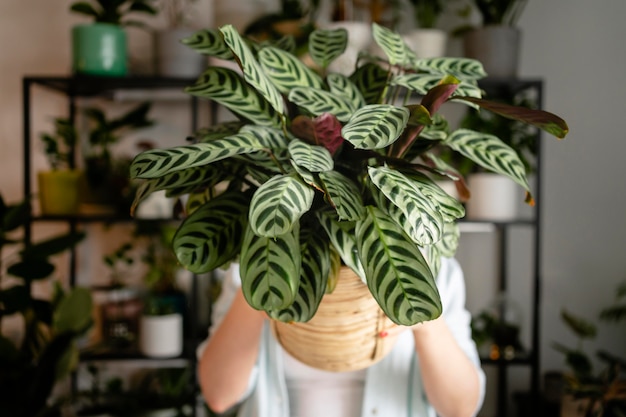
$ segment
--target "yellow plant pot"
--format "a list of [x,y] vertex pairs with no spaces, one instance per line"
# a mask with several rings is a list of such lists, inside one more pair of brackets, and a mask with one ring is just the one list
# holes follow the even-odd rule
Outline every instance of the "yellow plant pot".
[[77,170],[60,170],[56,171],[43,171],[38,173],[39,193],[39,198],[42,215],[76,215],[79,211],[79,186],[82,172]]
[[291,355],[305,364],[320,369],[337,372],[364,369],[377,362],[389,353],[397,340],[397,333],[386,333],[391,327],[396,326],[382,311],[371,294],[368,288],[350,268],[343,266],[334,292],[325,295],[314,317],[307,323],[287,323],[271,320],[271,327],[281,346]]

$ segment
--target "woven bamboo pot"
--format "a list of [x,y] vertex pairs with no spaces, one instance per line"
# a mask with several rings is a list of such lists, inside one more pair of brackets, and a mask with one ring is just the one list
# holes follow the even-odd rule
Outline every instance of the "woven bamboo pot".
[[377,362],[390,352],[398,336],[388,330],[396,325],[382,311],[361,279],[349,267],[342,267],[335,291],[325,295],[314,317],[307,323],[287,323],[271,320],[271,326],[275,336],[284,349],[291,355],[305,364],[323,370],[340,372],[363,369]]

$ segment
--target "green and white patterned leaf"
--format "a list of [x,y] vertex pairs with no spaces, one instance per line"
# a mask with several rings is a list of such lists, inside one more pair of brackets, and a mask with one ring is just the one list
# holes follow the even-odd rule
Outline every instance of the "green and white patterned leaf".
[[421,246],[433,244],[442,238],[444,220],[437,205],[432,199],[423,194],[415,182],[398,171],[385,167],[369,167],[368,172],[373,184],[399,209],[406,219],[402,224],[408,228],[412,228],[413,232],[410,237]]
[[240,270],[243,294],[249,305],[258,310],[272,311],[285,309],[294,302],[298,289],[301,272],[301,251],[299,239],[299,225],[294,225],[288,233],[272,238],[257,236],[250,227],[246,229],[241,250],[240,261]]
[[434,245],[442,256],[449,257],[453,257],[456,253],[459,244],[460,238],[460,230],[458,224],[455,222],[451,222],[444,225],[444,231],[442,239]]
[[360,259],[365,269],[369,289],[381,308],[390,319],[400,325],[409,326],[439,317],[442,312],[441,300],[432,274],[428,264],[418,248],[387,215],[378,209],[370,206],[367,210],[367,216],[356,224],[356,237]]
[[346,29],[342,28],[336,29],[316,29],[310,34],[308,48],[309,53],[314,62],[322,68],[326,68],[334,60],[339,56],[344,53],[348,43],[348,33]]
[[332,94],[336,94],[347,98],[351,104],[353,109],[357,109],[366,105],[365,99],[355,84],[347,77],[341,74],[335,73],[328,74],[326,79],[329,86],[329,90]]
[[320,172],[320,178],[324,185],[326,192],[326,200],[336,209],[339,220],[355,221],[359,219],[364,215],[365,211],[362,199],[358,189],[354,182],[344,175],[336,171]]
[[379,105],[367,105],[357,110],[342,129],[342,136],[351,143],[355,148],[366,149],[378,149],[386,147],[396,141],[403,131],[407,124],[409,117],[409,110],[403,107],[397,107],[390,105],[381,104]]
[[372,26],[374,39],[388,58],[390,65],[403,65],[405,66],[416,60],[416,55],[410,49],[399,34],[378,24],[374,23]]
[[382,100],[386,93],[388,87],[387,78],[389,73],[380,66],[373,63],[366,63],[358,68],[350,77],[350,79],[361,93],[367,104],[377,104],[382,102]]
[[250,199],[249,194],[238,192],[226,192],[210,200],[187,217],[178,228],[173,239],[173,248],[179,262],[187,269],[195,273],[205,273],[213,270],[221,266],[237,256],[241,248],[242,236],[247,224],[247,211]]
[[242,37],[232,25],[225,25],[220,30],[224,37],[224,41],[231,49],[241,65],[245,80],[257,90],[271,105],[279,114],[284,114],[284,102],[280,93],[267,77],[248,46]]
[[214,29],[206,29],[195,32],[192,36],[183,39],[181,42],[198,52],[202,54],[226,60],[233,60],[234,57],[231,50],[227,46],[218,30]]
[[316,175],[302,166],[297,165],[292,159],[291,164],[292,166],[305,183],[314,188],[322,192],[323,192],[323,188],[318,179]]
[[282,129],[253,125],[244,125],[239,133],[248,133],[256,138],[257,141],[264,147],[270,150],[275,151],[286,150],[288,147],[290,139],[286,137],[284,132]]
[[240,133],[235,135],[205,143],[175,147],[162,150],[148,150],[137,155],[132,162],[130,169],[131,178],[140,178],[147,179],[160,177],[173,172],[204,165],[236,155],[248,153],[264,149],[262,145],[250,133]]
[[320,76],[308,67],[299,59],[293,55],[279,49],[271,47],[267,47],[262,49],[259,53],[259,62],[264,70],[265,74],[282,93],[286,95],[295,87],[310,87],[323,90],[324,84]]
[[425,71],[436,74],[445,75],[451,75],[463,80],[477,80],[486,77],[487,75],[480,61],[468,58],[454,57],[436,57],[434,58],[418,58],[413,64],[415,69]]
[[428,264],[432,274],[436,279],[439,273],[441,266],[441,254],[438,249],[436,245],[430,245],[419,248],[424,257]]
[[530,188],[527,180],[525,168],[518,155],[513,149],[497,137],[486,133],[478,132],[467,129],[458,129],[448,136],[445,142],[446,145],[470,159],[479,165],[489,170],[506,176],[510,178],[530,192]]
[[289,94],[288,99],[314,116],[318,116],[324,113],[331,113],[339,120],[343,122],[347,121],[355,110],[350,103],[341,96],[338,96],[327,91],[306,87],[299,87],[292,90]]
[[226,68],[218,67],[210,67],[205,71],[194,85],[189,87],[185,88],[185,92],[195,96],[211,99],[227,108],[235,114],[255,124],[265,126],[272,126],[276,127],[281,125],[280,117],[269,103],[254,89],[249,86],[237,72]]
[[[390,85],[404,87],[418,94],[425,95],[432,88],[439,84],[442,79],[442,75],[438,74],[418,74],[413,73],[409,74],[403,74],[395,75],[390,82]],[[482,89],[478,86],[476,82],[472,80],[473,81],[460,81],[457,88],[451,96],[466,96],[480,98],[482,97]]]
[[211,165],[193,168],[179,171],[176,171],[158,178],[147,180],[142,183],[136,191],[135,198],[131,206],[131,213],[134,212],[138,204],[144,200],[154,192],[162,190],[168,190],[181,188],[205,186],[212,187],[218,182],[224,179],[223,171]]
[[329,151],[325,147],[310,144],[298,139],[293,139],[289,144],[289,151],[293,160],[297,166],[301,166],[314,173],[333,170],[334,165],[334,161]]
[[307,212],[310,208],[313,200],[314,192],[312,188],[302,182],[299,178],[289,175],[281,175],[272,178],[257,189],[250,204],[249,219],[251,227],[255,234],[266,237],[276,237],[288,233],[299,220],[303,213]]
[[296,41],[294,36],[290,34],[281,36],[281,37],[275,40],[270,40],[269,43],[270,46],[277,48],[290,53],[296,55],[296,50],[297,46]]
[[194,137],[196,141],[201,143],[210,141],[218,139],[238,133],[241,128],[244,124],[240,121],[229,121],[227,122],[219,123],[200,129],[194,133]]
[[344,264],[351,268],[364,282],[366,281],[365,272],[358,255],[355,236],[355,222],[343,221],[339,221],[337,215],[334,211],[319,210],[316,213],[318,220],[324,229],[329,239],[333,246],[339,254]]
[[465,216],[465,210],[462,204],[455,198],[446,193],[445,191],[434,182],[426,176],[420,173],[410,173],[405,172],[403,173],[408,178],[413,181],[414,185],[417,186],[421,193],[435,203],[442,216],[444,222],[452,222]]
[[310,229],[301,229],[300,234],[302,257],[300,281],[297,293],[293,303],[287,308],[282,310],[270,312],[270,317],[285,322],[305,322],[310,320],[315,314],[326,291],[327,283],[330,270],[330,251],[328,241],[319,233]]
[[446,139],[449,133],[449,125],[447,120],[440,114],[436,113],[432,119],[432,124],[424,127],[424,128],[420,133],[420,139],[435,140],[442,141]]

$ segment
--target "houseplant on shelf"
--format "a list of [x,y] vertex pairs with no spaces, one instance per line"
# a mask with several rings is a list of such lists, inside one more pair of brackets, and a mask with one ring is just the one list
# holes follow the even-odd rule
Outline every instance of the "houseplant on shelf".
[[[238,116],[240,121],[215,125],[199,133],[195,144],[138,153],[131,166],[131,177],[146,180],[138,189],[136,203],[154,191],[164,189],[172,196],[194,192],[206,193],[207,201],[184,219],[174,236],[173,247],[182,266],[201,274],[237,260],[240,264],[243,294],[250,305],[274,317],[273,323],[313,321],[325,292],[336,284],[337,270],[352,270],[363,282],[386,316],[397,324],[410,325],[440,316],[441,304],[435,283],[440,257],[454,255],[459,236],[455,220],[465,215],[462,205],[435,185],[433,178],[459,179],[453,168],[444,166],[431,151],[438,146],[450,146],[488,168],[511,177],[528,191],[527,202],[533,202],[522,165],[514,151],[493,135],[462,129],[450,132],[439,108],[448,100],[482,106],[534,124],[562,138],[568,130],[564,121],[551,113],[483,101],[475,80],[485,75],[479,62],[461,58],[418,59],[398,34],[373,23],[373,37],[388,57],[388,63],[365,57],[351,76],[313,71],[287,51],[265,44],[247,43],[231,25],[199,34],[194,46],[206,53],[237,60],[244,76],[227,68],[211,67],[186,92],[217,101]],[[309,39],[310,56],[323,70],[346,48],[346,30],[314,30]],[[365,341],[359,350],[370,355]],[[420,102],[409,102],[411,97],[421,97]]]
[[183,44],[182,40],[192,35],[195,31],[190,20],[192,15],[193,7],[197,0],[161,0],[158,4],[159,12],[165,16],[167,27],[154,30],[154,46],[156,71],[158,75],[165,76],[186,78],[197,77],[202,71],[206,65],[206,61],[202,55],[198,54]]
[[482,62],[488,74],[493,77],[509,78],[517,75],[521,37],[521,31],[516,26],[528,0],[468,0],[478,10],[481,20],[480,26],[463,31],[463,42],[465,56]]
[[437,23],[445,8],[445,0],[410,0],[413,7],[414,20],[416,27],[405,35],[405,39],[419,58],[427,58],[440,57],[445,55],[447,40],[447,33],[444,29],[437,28]]
[[87,140],[82,149],[82,156],[85,168],[85,186],[83,190],[83,202],[89,208],[110,213],[115,213],[127,215],[133,192],[132,184],[128,180],[128,166],[132,157],[115,154],[114,148],[127,134],[153,125],[154,121],[148,117],[151,107],[151,102],[143,102],[117,117],[110,117],[101,109],[97,107],[88,107],[83,110],[87,120]]
[[[71,248],[85,236],[80,233],[72,233],[53,237],[36,243],[28,242],[24,244],[23,228],[29,220],[30,204],[26,201],[7,205],[0,194],[0,310],[0,384],[0,399],[3,415],[15,417],[48,416],[59,416],[64,400],[52,397],[52,390],[58,382],[67,381],[71,370],[76,366],[78,354],[76,342],[91,326],[91,297],[88,290],[78,287],[65,291],[58,281],[51,277],[56,268],[50,258]],[[34,294],[33,285],[49,284],[52,295],[48,299]],[[10,247],[13,252],[8,254],[5,250]]]
[[[599,372],[594,372],[592,359],[582,348],[583,341],[596,338],[597,332],[597,325],[564,309],[561,313],[561,319],[566,325],[579,339],[577,348],[570,348],[558,342],[554,343],[553,347],[564,355],[566,364],[570,371],[565,374],[565,395],[562,400],[562,417],[617,417],[626,415],[626,358],[618,356],[605,349],[598,349],[597,358],[605,367]],[[598,317],[600,321],[613,324],[626,319],[626,281],[616,288],[617,299],[615,304],[602,309]]]
[[78,213],[80,200],[79,195],[79,188],[82,171],[73,168],[74,152],[78,135],[73,123],[67,118],[54,118],[55,129],[53,133],[41,133],[40,138],[44,147],[44,151],[51,169],[38,171],[39,197],[41,212],[45,215],[74,215]]
[[93,23],[75,25],[72,29],[72,67],[74,72],[85,74],[103,76],[123,76],[127,74],[127,39],[124,26],[144,26],[143,22],[130,19],[129,16],[137,14],[155,15],[157,11],[153,4],[154,0],[79,0],[72,3],[70,7],[70,11],[93,18]]

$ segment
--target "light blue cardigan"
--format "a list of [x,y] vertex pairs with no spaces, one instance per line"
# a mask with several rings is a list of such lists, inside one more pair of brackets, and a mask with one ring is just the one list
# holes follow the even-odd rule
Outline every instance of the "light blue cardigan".
[[[364,396],[362,407],[362,417],[436,417],[435,411],[427,401],[419,370],[419,361],[415,353],[412,333],[407,331],[401,335],[392,351],[383,359],[367,369]],[[237,417],[289,417],[289,403],[283,367],[283,353],[282,348],[273,336],[266,322],[262,336],[259,357],[255,368],[251,376],[248,391],[242,400]],[[485,377],[481,368],[477,350],[472,338],[469,324],[471,316],[465,308],[465,286],[462,271],[457,261],[453,259],[442,259],[442,264],[437,279],[437,283],[443,306],[443,316],[460,346],[476,366],[479,372],[481,388],[480,403],[475,413],[477,413],[484,399]],[[239,283],[238,265],[233,265],[226,274],[221,295],[215,304],[213,312],[213,327],[218,326],[231,303]],[[199,354],[203,351],[204,344],[197,349]]]

